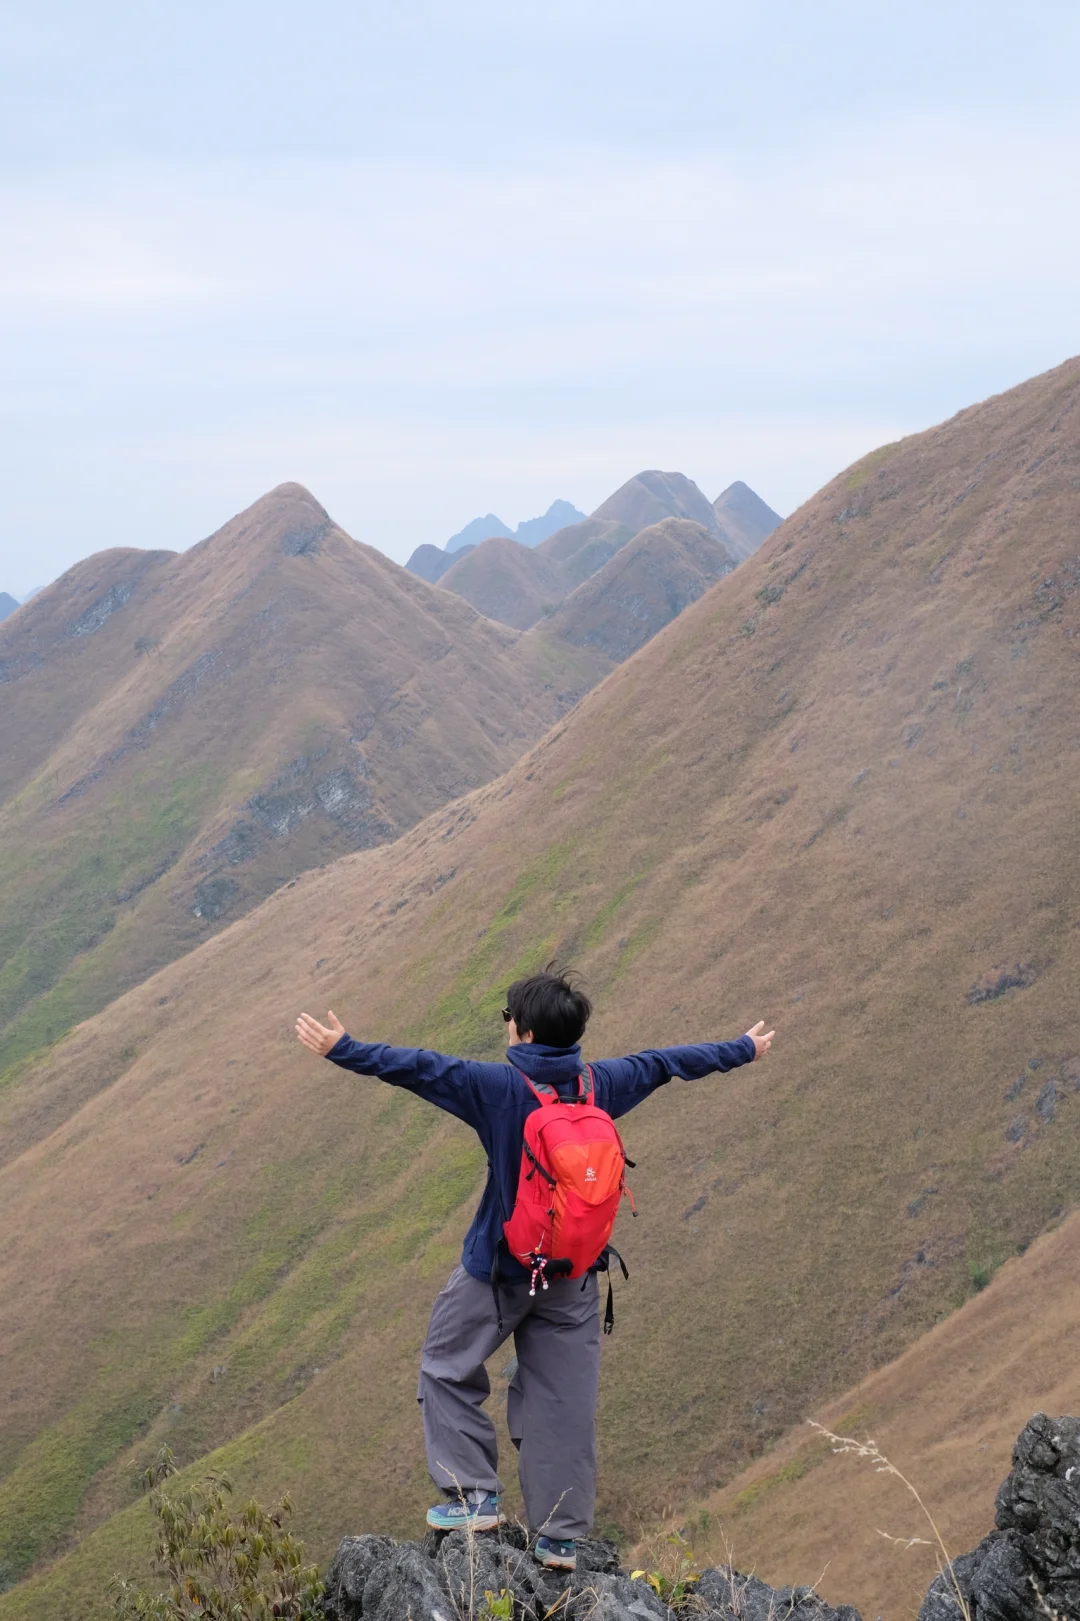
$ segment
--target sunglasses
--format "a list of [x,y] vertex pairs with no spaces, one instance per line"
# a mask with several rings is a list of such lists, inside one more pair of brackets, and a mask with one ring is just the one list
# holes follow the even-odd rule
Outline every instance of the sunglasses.
[[504,1022],[508,1024],[511,1020],[513,1016],[511,1011],[508,1007],[504,1007],[501,1011]]

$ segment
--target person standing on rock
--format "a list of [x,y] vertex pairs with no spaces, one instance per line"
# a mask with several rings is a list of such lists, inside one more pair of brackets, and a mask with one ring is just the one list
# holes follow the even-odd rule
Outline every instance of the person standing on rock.
[[[484,1363],[512,1333],[518,1360],[507,1399],[507,1425],[519,1455],[519,1477],[536,1559],[549,1568],[574,1570],[577,1540],[591,1530],[596,1486],[596,1414],[601,1326],[597,1272],[609,1267],[606,1239],[582,1255],[598,1207],[589,1203],[600,1180],[608,1176],[613,1212],[623,1191],[625,1156],[612,1123],[676,1075],[691,1080],[728,1071],[768,1053],[774,1034],[760,1022],[735,1041],[658,1049],[583,1066],[580,1045],[592,1004],[567,975],[550,969],[510,985],[503,1014],[508,1036],[507,1063],[478,1062],[423,1050],[354,1041],[331,1011],[329,1028],[302,1012],[295,1029],[304,1047],[346,1069],[402,1087],[459,1118],[476,1131],[488,1156],[488,1179],[458,1265],[435,1303],[422,1355],[419,1389],[429,1471],[446,1498],[426,1514],[435,1529],[493,1530],[503,1521],[495,1428],[483,1405],[491,1390]],[[554,1242],[521,1244],[530,1211],[552,1218]],[[555,1147],[550,1164],[538,1133],[546,1127]],[[580,1195],[567,1191],[569,1174],[579,1178]]]

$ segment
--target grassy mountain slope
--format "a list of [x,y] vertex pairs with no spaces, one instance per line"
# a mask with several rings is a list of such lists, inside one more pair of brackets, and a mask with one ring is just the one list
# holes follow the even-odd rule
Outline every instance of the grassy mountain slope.
[[[1009,1468],[1012,1444],[1033,1412],[1075,1413],[1080,1402],[1080,1376],[1075,1351],[1080,1335],[1080,1215],[1073,1214],[1020,1257],[1007,1260],[990,1285],[894,1361],[813,1415],[835,1433],[872,1436],[890,1459],[918,1486],[954,1556],[975,1547],[992,1525],[994,1496]],[[827,1565],[822,1591],[833,1602],[854,1603],[866,1616],[881,1615],[891,1621],[915,1615],[937,1567],[932,1547],[891,1545],[880,1537],[879,1527],[902,1539],[930,1537],[927,1525],[897,1482],[850,1456],[834,1456],[828,1445],[803,1428],[707,1502],[708,1530],[703,1545],[719,1554],[725,1533],[743,1569],[753,1565],[765,1580],[810,1579]]]
[[[689,587],[689,575],[699,573],[701,560],[689,563],[685,545],[672,547],[672,532],[661,527],[667,518],[698,524],[737,561],[751,552],[764,533],[762,514],[771,512],[746,485],[733,485],[720,500],[729,499],[733,537],[725,541],[713,509],[694,483],[680,474],[647,471],[636,476],[614,493],[590,518],[567,525],[530,550],[512,538],[489,539],[448,569],[441,569],[435,558],[415,553],[408,567],[463,597],[487,616],[521,629],[530,628],[589,580],[593,589],[580,596],[567,622],[574,625],[573,643],[580,646],[623,646],[634,652],[647,638],[639,634],[639,620],[653,623],[653,633],[699,593]],[[622,564],[613,570],[611,561],[639,533],[652,556],[647,560],[640,548],[630,574]],[[643,575],[644,597],[626,591],[631,572]],[[656,596],[681,607],[657,615],[650,602]],[[702,576],[714,580],[721,572],[712,560]],[[585,624],[587,607],[596,622]],[[703,543],[698,539],[695,550],[703,555]]]
[[448,552],[426,542],[415,549],[405,565],[408,570],[432,584],[437,583],[448,570],[462,557],[475,548],[471,544],[464,546],[453,552]]
[[644,530],[627,543],[598,571],[576,588],[547,620],[547,635],[572,645],[596,650],[616,663],[630,656],[737,564],[735,558],[720,539],[689,519],[668,518]]
[[606,519],[628,524],[638,531],[671,516],[690,519],[715,533],[717,529],[716,516],[711,505],[694,482],[680,473],[648,470],[634,476],[609,497],[592,515],[595,519]]
[[765,538],[783,521],[744,481],[736,481],[723,491],[712,505],[721,534],[726,544],[738,561],[743,561],[757,549]]
[[641,1217],[617,1236],[632,1266],[602,1381],[601,1522],[635,1530],[639,1516],[720,1486],[813,1407],[903,1351],[972,1293],[972,1270],[1023,1249],[1080,1195],[1074,1001],[1079,939],[1076,679],[1080,629],[1080,363],[1075,362],[861,461],[795,514],[754,555],[616,671],[510,771],[389,844],[316,870],[83,1025],[18,1079],[23,1114],[63,1122],[0,1170],[0,1225],[20,1239],[0,1252],[0,1351],[12,1391],[0,1415],[0,1561],[41,1574],[0,1599],[0,1618],[103,1614],[95,1595],[138,1525],[131,1471],[166,1436],[188,1460],[216,1446],[244,1485],[295,1487],[303,1532],[324,1555],[343,1531],[413,1524],[427,1496],[414,1403],[415,1359],[431,1297],[452,1260],[483,1177],[483,1157],[464,1128],[408,1098],[305,1059],[289,1031],[295,1009],[335,1007],[355,1033],[488,1055],[499,1051],[502,988],[517,972],[557,952],[581,963],[599,1006],[587,1047],[593,1053],[737,1033],[761,1013],[781,1032],[770,1061],[720,1081],[671,1086],[626,1122]]
[[472,549],[441,576],[439,583],[446,590],[464,598],[478,611],[497,621],[524,630],[541,618],[545,608],[560,600],[567,590],[560,565],[538,549],[534,549],[512,538],[498,537],[489,539]]
[[0,879],[4,898],[0,940],[0,1071],[268,894],[297,871],[400,833],[438,805],[500,772],[595,679],[598,661],[553,654],[535,639],[523,653],[509,633],[345,535],[306,491],[285,485],[184,555],[114,550],[86,560],[0,627]]
[[624,545],[632,538],[635,532],[632,526],[607,519],[587,518],[578,523],[567,526],[541,544],[540,551],[560,564],[567,590],[571,590],[595,573]]

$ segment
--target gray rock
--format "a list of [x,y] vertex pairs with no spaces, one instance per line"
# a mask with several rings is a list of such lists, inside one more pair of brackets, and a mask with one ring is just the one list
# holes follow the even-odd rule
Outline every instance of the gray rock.
[[567,1621],[670,1621],[674,1613],[643,1580],[631,1581],[626,1575],[578,1570],[569,1584],[570,1596],[565,1606]]
[[851,1606],[832,1607],[810,1587],[786,1587],[774,1589],[756,1577],[744,1575],[730,1567],[714,1567],[705,1571],[695,1589],[695,1599],[700,1613],[715,1621],[862,1621],[859,1612]]
[[577,1572],[587,1571],[614,1574],[622,1574],[618,1550],[614,1543],[601,1539],[582,1538],[577,1541]]
[[971,1579],[985,1548],[985,1542],[976,1552],[954,1558],[950,1570],[939,1575],[930,1586],[919,1613],[919,1621],[963,1621],[957,1597],[957,1588],[970,1612],[972,1599],[971,1588]]
[[1036,1112],[1045,1123],[1050,1123],[1055,1119],[1058,1099],[1057,1087],[1053,1080],[1049,1080],[1043,1086],[1038,1095],[1035,1106]]
[[[578,1543],[578,1570],[569,1578],[536,1565],[521,1528],[508,1528],[469,1539],[463,1532],[429,1533],[422,1543],[395,1544],[389,1537],[363,1536],[344,1539],[328,1572],[322,1605],[326,1621],[461,1621],[480,1613],[486,1592],[513,1594],[515,1621],[542,1621],[557,1604],[560,1621],[677,1621],[677,1615],[642,1581],[633,1582],[620,1568],[613,1544],[586,1538]],[[960,1556],[930,1585],[918,1621],[957,1621],[963,1606],[970,1621],[1065,1621],[1080,1617],[1080,1418],[1038,1415],[1031,1419],[1015,1444],[1012,1469],[997,1494],[995,1528],[974,1551]],[[862,1621],[851,1606],[830,1606],[810,1587],[776,1587],[727,1567],[703,1571],[686,1611],[706,1621]]]
[[[1070,1417],[1050,1418],[1039,1412],[1029,1421],[1013,1449],[1013,1467],[996,1496],[996,1529],[972,1552],[953,1561],[952,1572],[973,1621],[1047,1621],[1047,1616],[1080,1617],[1080,1419]],[[956,1621],[958,1605],[952,1579],[947,1571],[931,1584],[918,1621]]]
[[388,1559],[375,1564],[365,1583],[360,1613],[365,1621],[457,1621],[452,1607],[437,1578],[433,1564],[417,1543],[399,1545]]
[[531,1617],[544,1615],[559,1595],[562,1583],[552,1583],[550,1576],[538,1566],[528,1550],[525,1535],[514,1528],[497,1535],[482,1534],[471,1538],[458,1530],[445,1537],[435,1556],[435,1566],[440,1583],[449,1598],[454,1615],[468,1617],[482,1609],[487,1590],[497,1595],[507,1590],[513,1594],[516,1615]]
[[324,1612],[338,1621],[359,1621],[365,1585],[375,1566],[390,1559],[396,1549],[393,1539],[375,1534],[344,1538],[339,1546],[325,1579],[323,1604]]

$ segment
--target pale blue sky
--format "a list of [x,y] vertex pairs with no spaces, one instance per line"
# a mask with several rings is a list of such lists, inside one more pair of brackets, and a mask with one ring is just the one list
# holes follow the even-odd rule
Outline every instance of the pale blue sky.
[[586,0],[267,4],[219,1],[10,0],[0,10],[0,393],[4,466],[0,502],[0,588],[21,594],[103,545],[189,545],[280,480],[306,482],[350,532],[402,561],[420,540],[439,542],[488,509],[515,525],[562,495],[587,511],[639,467],[680,468],[712,495],[740,476],[785,514],[852,458],[1080,351],[1080,8],[1075,1],[708,0]]

